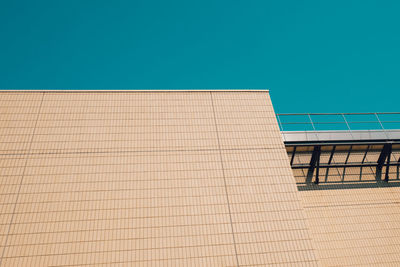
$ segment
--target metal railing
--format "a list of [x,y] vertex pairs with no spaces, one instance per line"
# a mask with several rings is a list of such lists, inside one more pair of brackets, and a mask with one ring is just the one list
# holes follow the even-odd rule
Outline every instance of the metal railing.
[[378,130],[382,131],[391,130],[400,130],[400,112],[376,112],[374,113],[299,113],[277,114],[277,118],[281,132],[282,131],[341,131]]

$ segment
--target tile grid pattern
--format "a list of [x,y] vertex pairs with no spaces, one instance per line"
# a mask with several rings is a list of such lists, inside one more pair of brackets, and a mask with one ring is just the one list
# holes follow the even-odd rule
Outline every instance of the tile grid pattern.
[[[1,109],[0,147],[1,153],[1,241],[8,241],[3,251],[2,266],[58,266],[119,265],[134,264],[138,266],[194,266],[317,265],[304,214],[269,98],[265,92],[223,92],[97,93],[73,92],[39,94],[44,98],[39,111],[38,93],[0,93]],[[36,122],[31,110],[40,115]],[[29,145],[29,137],[35,133]],[[11,212],[15,202],[15,212]]]
[[318,249],[319,258],[324,266],[398,266],[400,262],[400,230],[399,226],[400,220],[400,187],[387,187],[352,189],[321,190],[300,192],[302,196],[313,239]]
[[[303,211],[288,160],[269,97],[264,96],[256,101],[247,101],[241,97],[236,98],[215,93],[214,98],[227,184],[239,261],[241,266],[261,266],[279,264],[292,266],[301,265],[317,265],[307,224],[303,216]],[[253,120],[254,106],[257,106],[257,101],[267,102],[262,107],[265,111],[265,117]],[[248,133],[237,135],[231,132],[231,125],[239,125],[241,130],[246,129]],[[262,135],[253,137],[253,131],[257,131],[259,127],[263,128]],[[238,119],[239,114],[245,119]],[[274,120],[269,124],[268,119]]]
[[36,116],[35,122],[31,136],[29,139],[27,152],[25,156],[25,159],[23,164],[21,176],[15,198],[15,203],[13,203],[13,206],[12,210],[11,217],[8,224],[1,228],[7,229],[5,234],[5,238],[3,235],[2,240],[5,239],[2,243],[2,248],[0,260],[0,266],[2,265],[2,261],[4,254],[5,248],[7,245],[7,243],[12,223],[13,223],[14,216],[16,209],[19,195],[23,182],[25,170],[26,169],[29,155],[35,133],[36,128],[40,113],[40,111],[44,98],[45,91],[41,93],[41,98],[38,110]]
[[229,213],[231,227],[233,243],[235,252],[237,266],[240,266],[237,252],[237,248],[233,226],[231,209],[230,204],[227,186],[226,179],[224,164],[222,154],[220,141],[216,116],[215,111],[213,96],[212,92],[210,92],[211,103],[213,112],[213,116],[215,125],[215,130],[217,139],[219,154],[221,164],[221,168],[224,182],[226,196],[228,209]]

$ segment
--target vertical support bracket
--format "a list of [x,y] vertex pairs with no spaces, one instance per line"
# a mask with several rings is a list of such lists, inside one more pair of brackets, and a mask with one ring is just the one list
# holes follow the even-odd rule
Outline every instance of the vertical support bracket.
[[[390,143],[386,143],[383,147],[377,162],[376,173],[376,181],[379,182],[381,181],[382,171],[384,165],[386,160],[389,156],[391,154],[392,148],[392,144]],[[385,182],[386,180],[386,175],[388,178],[388,169],[389,171],[388,167],[386,173],[385,178]],[[389,166],[389,165],[390,164],[386,165]],[[390,159],[389,160],[390,162]]]
[[318,157],[317,156],[316,169],[315,182],[313,183],[318,184],[319,184],[319,177],[320,161],[320,156],[321,152],[320,150]]
[[385,180],[383,181],[388,182],[389,180],[389,175],[390,167],[390,163],[392,150],[392,146],[391,143],[388,151],[387,160],[386,171],[385,176]]
[[291,167],[293,164],[294,159],[297,147],[298,146],[294,146],[293,149],[292,155],[290,163]]
[[325,178],[325,182],[327,182],[330,168],[330,165],[333,159],[334,154],[336,149],[336,145],[334,145],[331,152],[328,162],[328,165],[326,171]]
[[[352,151],[353,146],[351,144],[345,160],[344,165],[346,166],[348,162],[348,160]],[[346,170],[346,167],[343,167],[343,170],[342,179],[341,179],[343,183],[344,179]]]
[[[311,184],[314,171],[317,166],[317,162],[318,164],[318,172],[319,170],[319,160],[321,152],[321,146],[319,145],[315,145],[314,148],[311,158],[306,179],[306,184]],[[319,176],[318,179],[319,181]]]
[[366,157],[370,149],[370,145],[368,145],[365,152],[361,163],[360,170],[360,182],[362,179],[363,165],[366,159]]

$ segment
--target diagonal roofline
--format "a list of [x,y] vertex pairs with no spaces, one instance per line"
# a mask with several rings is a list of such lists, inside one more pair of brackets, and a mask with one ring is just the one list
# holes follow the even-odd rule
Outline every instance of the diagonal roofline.
[[269,92],[269,89],[0,89],[0,92],[45,92],[49,91],[54,92]]

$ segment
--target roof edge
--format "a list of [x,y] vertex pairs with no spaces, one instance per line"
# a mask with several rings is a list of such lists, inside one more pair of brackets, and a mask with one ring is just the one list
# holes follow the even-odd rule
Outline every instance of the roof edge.
[[0,89],[0,92],[269,92],[269,89],[114,89],[116,90],[110,89]]

